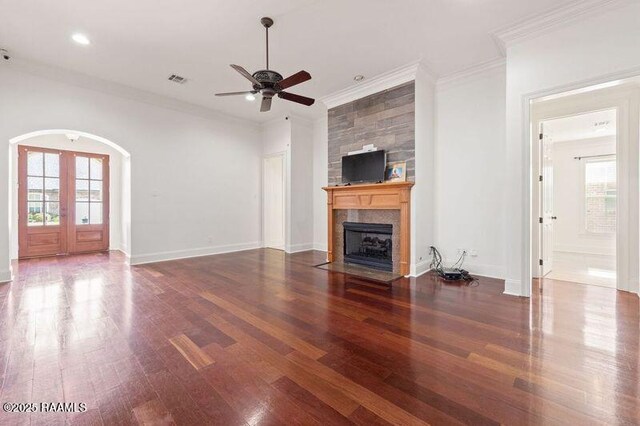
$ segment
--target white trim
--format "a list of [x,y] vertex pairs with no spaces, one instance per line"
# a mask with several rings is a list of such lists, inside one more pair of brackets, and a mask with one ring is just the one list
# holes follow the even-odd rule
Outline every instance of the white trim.
[[9,144],[17,144],[23,141],[36,137],[48,135],[60,135],[73,134],[102,143],[112,148],[117,151],[125,157],[130,158],[130,153],[119,145],[105,138],[89,133],[77,130],[63,129],[50,129],[48,130],[42,130],[30,132],[13,138],[9,140]]
[[220,246],[213,246],[194,249],[190,249],[152,253],[139,255],[134,255],[130,257],[130,264],[131,266],[181,259],[198,257],[249,250],[261,248],[261,242],[252,242],[250,243],[244,243]]
[[[472,275],[476,275],[484,277],[499,279],[505,279],[506,275],[506,267],[504,266],[480,263],[475,263],[467,257],[463,263],[462,269],[467,270]],[[454,264],[458,259],[450,259],[446,258],[448,259],[443,259],[443,266]]]
[[506,59],[502,57],[500,58],[494,59],[476,64],[458,71],[439,78],[436,82],[436,90],[440,90],[448,88],[455,85],[457,83],[464,81],[481,74],[496,69],[503,68],[506,73]]
[[417,74],[419,69],[424,69],[431,79],[435,80],[435,74],[429,71],[425,65],[418,61],[416,61],[366,80],[363,82],[341,90],[321,98],[320,99],[329,109],[360,99],[403,84],[415,80]]
[[503,294],[513,296],[522,296],[521,291],[522,285],[520,280],[506,279],[505,282],[505,288]]
[[490,34],[499,50],[504,55],[507,49],[517,43],[530,39],[559,27],[564,27],[576,21],[612,10],[614,8],[630,4],[635,0],[579,0],[521,20],[504,27],[493,30]]
[[421,261],[411,265],[410,270],[410,272],[409,276],[412,277],[418,277],[430,271],[431,269],[430,265],[431,261],[429,260],[423,260]]
[[40,63],[19,58],[13,58],[8,66],[15,70],[24,72],[44,79],[56,81],[126,99],[135,101],[158,107],[172,110],[207,119],[219,119],[229,122],[250,126],[255,129],[259,129],[261,123],[248,119],[242,118],[203,106],[183,101],[177,99],[92,76],[75,71],[47,65]]
[[313,246],[313,250],[319,251],[326,252],[328,251],[328,247],[326,243],[314,243]]
[[[532,214],[533,205],[531,176],[529,174],[533,160],[531,153],[531,124],[534,119],[540,119],[533,116],[532,109],[532,101],[580,89],[580,93],[584,93],[583,89],[603,84],[610,88],[610,83],[636,76],[640,73],[640,67],[632,67],[627,69],[546,89],[527,93],[521,95],[522,127],[520,143],[524,146],[524,153],[521,158],[521,165],[522,173],[521,180],[522,190],[520,203],[523,209],[521,220],[523,248],[521,259],[520,283],[521,287],[520,291],[522,296],[530,297],[532,282],[532,246],[534,239],[532,233]],[[622,277],[618,276],[618,289],[633,292],[640,294],[640,281],[635,274],[627,279],[629,283],[625,283]],[[621,251],[617,250],[618,260],[622,257]],[[623,129],[618,126],[618,137]],[[617,143],[617,150],[622,145]],[[505,282],[505,292],[508,287]],[[637,261],[630,263],[637,265]],[[621,119],[619,113],[617,119]],[[616,242],[620,244],[620,239]]]
[[603,251],[603,248],[599,247],[594,247],[578,245],[575,246],[571,245],[558,245],[553,248],[553,252],[569,253],[590,255],[605,256],[616,257],[616,253],[607,252]]
[[11,268],[7,270],[0,271],[0,283],[7,283],[13,281],[13,277],[12,270]]
[[314,244],[312,243],[304,243],[300,244],[293,244],[286,247],[286,253],[290,254],[307,251],[315,249],[314,248]]

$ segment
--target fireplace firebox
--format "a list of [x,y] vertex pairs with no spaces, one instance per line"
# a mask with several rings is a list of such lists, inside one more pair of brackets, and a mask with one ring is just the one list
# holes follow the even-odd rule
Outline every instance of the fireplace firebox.
[[343,222],[344,238],[344,261],[347,263],[354,263],[388,271],[393,271],[393,249],[392,244],[393,226],[389,224],[357,223],[352,222]]

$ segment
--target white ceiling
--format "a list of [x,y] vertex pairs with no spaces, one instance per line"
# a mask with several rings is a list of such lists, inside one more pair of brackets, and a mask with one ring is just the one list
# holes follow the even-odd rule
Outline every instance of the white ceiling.
[[[253,120],[265,121],[284,111],[310,116],[321,107],[307,108],[276,99],[271,113],[258,113],[259,102],[250,103],[242,98],[215,98],[214,92],[248,90],[250,84],[229,67],[230,63],[240,64],[251,72],[264,67],[264,30],[258,22],[263,15],[273,17],[276,23],[270,32],[271,48],[271,68],[287,76],[303,68],[311,73],[314,79],[291,89],[294,93],[319,98],[354,84],[353,77],[358,74],[371,77],[420,59],[439,77],[501,56],[490,35],[491,31],[553,8],[572,3],[572,0],[205,0],[120,0],[98,1],[76,0],[0,0],[0,46],[9,49],[13,57],[67,69],[138,88]],[[91,46],[82,47],[71,41],[71,34],[81,31],[91,39]],[[190,81],[183,86],[165,80],[172,72],[187,77]]]
[[612,109],[610,110],[598,111],[579,115],[550,120],[543,122],[543,131],[545,135],[549,137],[551,142],[557,143],[558,142],[580,140],[609,136],[614,136],[616,133],[616,111]]

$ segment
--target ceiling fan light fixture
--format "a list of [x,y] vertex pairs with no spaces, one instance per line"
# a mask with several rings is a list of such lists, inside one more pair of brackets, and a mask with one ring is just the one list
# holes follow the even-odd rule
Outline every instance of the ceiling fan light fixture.
[[230,96],[243,95],[247,101],[254,101],[256,98],[255,94],[260,94],[262,98],[260,109],[261,112],[270,112],[272,101],[274,97],[280,98],[285,100],[307,106],[311,106],[316,100],[284,91],[289,88],[305,82],[311,79],[311,75],[306,71],[302,70],[286,78],[279,73],[269,68],[269,28],[274,24],[273,19],[267,17],[263,17],[260,22],[265,29],[266,64],[266,68],[252,73],[248,72],[244,67],[234,64],[229,65],[252,84],[252,90],[247,91],[216,93],[216,96]]
[[72,35],[72,40],[77,43],[85,46],[90,44],[90,40],[89,39],[86,35],[80,33],[76,33]]

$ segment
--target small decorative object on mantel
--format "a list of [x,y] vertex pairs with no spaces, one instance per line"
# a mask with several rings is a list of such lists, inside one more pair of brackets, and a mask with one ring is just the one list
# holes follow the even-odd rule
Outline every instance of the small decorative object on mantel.
[[388,163],[385,174],[385,181],[392,182],[402,182],[406,181],[406,162],[397,162],[393,163]]

